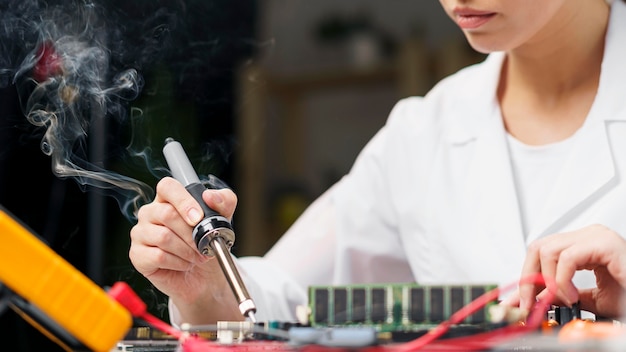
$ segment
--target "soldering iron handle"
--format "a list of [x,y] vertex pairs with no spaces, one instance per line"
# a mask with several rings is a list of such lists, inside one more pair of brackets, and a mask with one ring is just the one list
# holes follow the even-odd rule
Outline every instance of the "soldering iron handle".
[[190,194],[194,197],[201,207],[204,213],[204,216],[207,217],[219,216],[221,215],[208,206],[202,197],[203,192],[207,189],[203,184],[199,183],[193,183],[185,187]]
[[203,255],[212,256],[216,255],[219,263],[234,294],[239,304],[239,308],[243,316],[255,321],[256,306],[250,297],[240,276],[229,252],[235,240],[235,235],[230,221],[212,209],[204,202],[202,195],[206,188],[200,181],[180,143],[176,142],[173,138],[167,138],[163,148],[163,152],[173,177],[183,184],[187,190],[202,207],[205,216],[194,228],[192,232],[193,239],[198,249]]
[[220,214],[209,207],[202,198],[202,193],[207,189],[201,182],[182,146],[179,142],[170,137],[165,140],[165,144],[163,151],[165,157],[173,177],[183,184],[188,191],[202,207],[205,217],[219,216]]

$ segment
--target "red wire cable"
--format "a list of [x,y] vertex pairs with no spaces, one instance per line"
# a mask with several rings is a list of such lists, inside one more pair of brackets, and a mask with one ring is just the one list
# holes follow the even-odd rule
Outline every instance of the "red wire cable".
[[[548,290],[547,294],[536,304],[528,318],[525,325],[511,325],[488,332],[464,337],[445,339],[437,341],[453,325],[458,324],[474,313],[499,297],[502,292],[506,292],[520,285],[526,284],[545,285],[548,280],[538,273],[521,279],[502,288],[497,288],[484,294],[457,311],[447,320],[438,325],[426,334],[412,341],[403,344],[390,347],[375,346],[369,349],[362,349],[380,352],[407,352],[416,351],[426,347],[431,351],[436,350],[484,350],[511,339],[536,330],[544,319],[545,313],[555,294]],[[186,336],[183,332],[160,320],[148,312],[145,305],[126,283],[118,282],[108,292],[110,296],[125,306],[134,316],[142,319],[154,327],[180,340],[183,352],[215,352],[225,350],[226,347],[195,336]],[[274,345],[270,349],[274,351],[294,351],[286,345],[282,347]],[[241,348],[230,346],[229,351],[250,351],[245,345]],[[319,346],[315,351],[336,350],[335,348],[324,348]],[[556,283],[552,282],[550,286],[555,287]]]
[[180,339],[183,337],[183,333],[179,330],[175,328],[147,312],[146,312],[138,317],[155,328],[163,332],[168,334],[173,337]]
[[147,311],[147,306],[126,282],[117,282],[108,290],[107,294],[125,307],[130,312],[133,317],[140,318],[157,329],[179,339],[183,337],[183,333],[179,330],[175,328],[154,316]]
[[[481,333],[466,337],[454,338],[443,340],[436,344],[448,349],[452,347],[460,348],[464,350],[469,350],[484,349],[495,344],[520,335],[533,331],[538,328],[544,319],[544,315],[554,296],[553,292],[549,291],[535,306],[528,318],[524,326],[508,326],[489,332]],[[497,299],[502,292],[506,292],[520,285],[526,284],[545,285],[547,280],[541,274],[537,273],[523,278],[517,282],[512,283],[502,288],[497,288],[486,293],[476,299],[453,314],[448,320],[441,323],[426,334],[414,340],[393,348],[393,351],[404,352],[415,351],[423,348],[428,345],[430,350],[433,342],[442,336],[451,326],[459,323],[478,310],[483,308],[487,304]],[[555,282],[551,287],[556,287]]]

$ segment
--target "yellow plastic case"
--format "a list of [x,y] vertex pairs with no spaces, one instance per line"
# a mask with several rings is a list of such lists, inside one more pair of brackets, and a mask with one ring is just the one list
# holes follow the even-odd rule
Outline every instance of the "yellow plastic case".
[[129,312],[119,303],[107,295],[105,291],[51,249],[1,207],[0,208],[0,281],[17,294],[37,307],[50,318],[87,347],[95,351],[110,351],[121,341],[132,326],[132,318]]

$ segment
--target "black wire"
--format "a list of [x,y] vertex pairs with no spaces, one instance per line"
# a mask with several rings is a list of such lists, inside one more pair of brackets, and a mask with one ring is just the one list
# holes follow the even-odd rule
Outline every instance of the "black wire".
[[8,306],[9,298],[10,290],[9,292],[1,281],[0,283],[0,316],[5,311]]

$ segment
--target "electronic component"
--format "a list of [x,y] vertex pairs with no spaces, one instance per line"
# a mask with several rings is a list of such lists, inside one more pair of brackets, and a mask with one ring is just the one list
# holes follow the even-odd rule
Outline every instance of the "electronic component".
[[581,311],[577,302],[571,306],[573,307],[559,306],[554,305],[547,311],[547,315],[546,319],[549,321],[553,321],[559,325],[564,325],[571,321],[575,319],[581,319]]
[[294,345],[307,345],[312,344],[330,347],[347,347],[352,348],[369,346],[378,344],[377,331],[372,327],[352,327],[330,328],[300,327],[289,328],[290,343]]
[[561,343],[575,343],[580,344],[587,341],[594,340],[613,340],[617,342],[614,349],[609,348],[608,344],[604,347],[608,347],[601,350],[610,350],[617,351],[623,349],[626,336],[626,329],[623,325],[605,321],[597,322],[580,319],[574,319],[562,325],[558,333],[558,338]]
[[[525,335],[547,337],[551,347],[556,347],[556,334],[546,335],[541,320],[551,315],[545,315],[551,296],[542,298],[538,303],[539,309],[534,310],[526,319],[520,317],[518,310],[503,310],[495,308],[506,307],[495,303],[502,290],[493,285],[422,286],[414,284],[383,284],[379,285],[317,286],[310,287],[310,292],[318,306],[303,307],[310,313],[317,311],[325,319],[323,323],[316,324],[313,315],[309,315],[312,325],[295,322],[270,321],[254,323],[248,322],[220,322],[216,325],[194,326],[180,326],[188,337],[204,335],[209,340],[196,340],[191,344],[184,340],[182,350],[201,352],[219,350],[221,345],[229,345],[228,349],[234,351],[250,351],[257,350],[286,352],[312,349],[343,352],[360,350],[367,351],[413,351],[428,346],[435,350],[489,350],[495,346],[505,346],[507,340],[518,338],[512,348],[528,349],[546,341],[528,340]],[[125,350],[149,346],[153,348],[164,341],[148,334],[141,334],[153,340],[125,341]],[[419,315],[431,320],[410,321],[410,316],[420,310]],[[540,281],[536,275],[519,282]],[[444,321],[435,322],[443,316]],[[573,316],[577,308],[573,307]],[[361,323],[352,323],[357,319]],[[355,301],[358,305],[353,307]]]
[[[384,284],[332,286],[311,286],[309,290],[310,320],[311,326],[367,325],[376,327],[380,331],[417,330],[440,323],[449,318],[452,314],[483,294],[497,287],[497,285],[424,286],[412,283],[405,284]],[[465,319],[463,324],[480,324],[488,322],[488,309],[490,305],[485,306]]]
[[267,321],[265,322],[259,322],[255,323],[255,328],[253,338],[259,340],[281,340],[285,341],[289,340],[289,336],[286,334],[291,328],[307,327],[298,322],[272,321]]
[[120,341],[132,325],[131,314],[117,302],[109,297],[105,291],[42,242],[29,230],[10,215],[5,209],[0,206],[0,280],[12,291],[24,300],[14,300],[13,305],[27,321],[50,338],[55,331],[48,331],[42,322],[48,319],[69,334],[65,340],[72,336],[93,351],[108,351]]
[[194,228],[192,235],[198,249],[204,255],[216,257],[237,300],[241,314],[254,322],[256,321],[255,315],[256,307],[246,288],[234,262],[230,254],[230,249],[235,241],[235,235],[230,222],[207,205],[202,198],[202,193],[207,189],[200,181],[180,143],[171,138],[167,138],[164,145],[163,152],[173,177],[183,184],[188,191],[196,200],[203,209],[204,217]]

